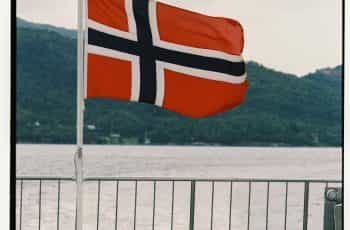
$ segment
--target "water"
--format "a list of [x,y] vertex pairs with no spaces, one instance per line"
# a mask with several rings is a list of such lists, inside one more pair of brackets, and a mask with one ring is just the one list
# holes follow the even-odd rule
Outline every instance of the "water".
[[[116,146],[85,146],[84,151],[85,176],[156,177],[229,178],[307,179],[341,180],[341,148],[241,148],[219,147],[168,147]],[[71,145],[17,145],[17,176],[74,176],[73,156],[76,147]],[[41,229],[57,229],[57,182],[44,182],[42,188]],[[152,229],[153,182],[138,183],[137,212],[136,229]],[[38,182],[26,182],[24,185],[22,230],[38,229]],[[213,229],[228,229],[230,183],[215,183],[215,189],[213,211]],[[119,183],[118,229],[133,229],[134,182]],[[171,182],[157,183],[155,223],[155,229],[170,229],[171,217]],[[116,185],[113,181],[101,184],[100,220],[99,229],[114,229],[116,210],[115,200]],[[232,193],[233,197],[232,214],[232,229],[246,229],[247,219],[248,183],[234,183]],[[197,187],[195,228],[202,230],[210,229],[211,215],[211,183],[199,183]],[[252,229],[265,229],[266,209],[266,183],[252,184],[251,206],[252,204],[250,224]],[[269,229],[283,229],[284,221],[285,184],[271,184],[269,220]],[[175,184],[174,221],[174,229],[188,229],[189,183],[179,182]],[[287,224],[287,229],[302,229],[303,184],[290,184],[289,189]],[[62,183],[62,188],[59,227],[63,229],[74,229],[74,183]],[[97,184],[93,182],[85,184],[84,210],[84,229],[96,229],[97,225]],[[310,229],[322,229],[324,184],[315,184],[310,187]],[[17,188],[18,198],[20,193]]]

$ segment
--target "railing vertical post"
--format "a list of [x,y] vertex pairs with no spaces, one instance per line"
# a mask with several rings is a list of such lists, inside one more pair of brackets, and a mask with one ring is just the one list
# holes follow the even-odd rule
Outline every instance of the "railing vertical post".
[[229,213],[229,230],[231,230],[232,220],[232,188],[233,184],[231,180],[230,185],[230,193],[229,197],[230,195],[230,199],[229,208],[230,208]]
[[58,180],[57,189],[57,219],[56,217],[57,225],[57,230],[59,230],[60,224],[59,226],[60,218],[60,205],[61,193],[60,195],[61,189],[61,180]]
[[99,230],[99,226],[100,210],[100,198],[101,182],[99,179],[98,184],[98,193],[97,208],[97,222],[96,229]]
[[285,208],[284,212],[285,210],[284,217],[284,230],[288,229],[287,228],[288,211],[288,194],[289,186],[288,182],[286,182],[285,187]]
[[210,218],[211,222],[211,225],[210,230],[213,230],[213,220],[214,208],[214,204],[215,188],[215,183],[216,182],[212,181],[212,187],[211,191],[212,189],[211,202],[211,220]]
[[270,191],[270,182],[267,182],[267,191],[266,195],[267,193],[266,198],[266,228],[264,229],[268,230],[269,222],[269,207]]
[[115,210],[115,230],[117,230],[118,226],[118,211],[119,201],[118,203],[119,199],[119,181],[117,181],[116,184],[116,195]]
[[308,220],[309,204],[309,184],[310,186],[309,182],[305,182],[304,187],[304,207],[303,211],[304,209],[303,220],[303,230],[307,230],[308,228]]
[[174,214],[174,199],[175,185],[175,181],[172,181],[172,196],[171,211],[171,230],[173,230]]
[[156,195],[157,183],[155,180],[153,183],[153,209],[152,224],[152,230],[154,230],[155,226],[155,217],[156,201]]
[[253,182],[249,181],[249,187],[248,202],[248,206],[247,221],[247,230],[250,230],[250,223],[251,207],[251,187],[252,183]]
[[134,230],[136,230],[137,213],[137,204],[138,188],[138,181],[135,181],[135,186],[134,201]]
[[23,180],[21,180],[21,184],[19,185],[21,185],[20,196],[20,210],[19,225],[19,230],[22,230],[22,210],[23,194]]
[[42,191],[42,180],[40,180],[39,183],[39,205],[38,203],[39,207],[39,221],[38,225],[39,223],[38,228],[40,230],[41,228],[41,203],[42,197],[41,199]]
[[191,188],[190,205],[190,224],[189,228],[190,230],[194,230],[194,226],[195,210],[195,199],[196,187],[196,183],[195,181],[191,181]]

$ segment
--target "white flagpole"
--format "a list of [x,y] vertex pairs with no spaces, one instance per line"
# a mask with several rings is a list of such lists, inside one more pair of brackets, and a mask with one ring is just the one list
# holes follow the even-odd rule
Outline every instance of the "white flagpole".
[[84,8],[84,0],[78,0],[78,22],[77,45],[77,124],[77,131],[76,135],[77,139],[77,150],[75,154],[75,163],[76,185],[76,230],[83,230],[83,141],[84,119],[84,30],[83,26]]

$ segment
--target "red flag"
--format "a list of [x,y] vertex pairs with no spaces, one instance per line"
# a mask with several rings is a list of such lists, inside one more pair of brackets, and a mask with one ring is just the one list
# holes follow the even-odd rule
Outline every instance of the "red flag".
[[244,44],[243,27],[235,20],[217,17],[211,17],[175,7],[152,0],[88,0],[88,40],[86,46],[87,54],[86,67],[86,98],[93,98],[97,97],[127,100],[153,104],[190,117],[202,117],[226,111],[238,105],[243,101],[247,86],[245,64],[241,55]]

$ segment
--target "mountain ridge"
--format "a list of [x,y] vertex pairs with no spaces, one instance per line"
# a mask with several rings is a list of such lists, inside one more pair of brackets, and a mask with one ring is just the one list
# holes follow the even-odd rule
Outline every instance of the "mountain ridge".
[[[17,17],[17,28],[25,28],[40,29],[55,32],[64,36],[71,38],[76,38],[77,34],[76,30],[72,29],[69,29],[48,24],[36,23]],[[342,74],[342,68],[341,64],[336,66],[317,69],[313,72],[308,73],[300,77],[302,77],[307,76],[317,72],[322,72],[326,73],[327,71],[336,70],[338,74]],[[254,61],[250,60],[249,63],[260,65],[266,67],[264,68],[269,68],[265,66]],[[297,77],[299,77],[297,75],[285,72],[282,73],[289,74],[293,75]],[[271,68],[271,70],[277,71],[275,70]],[[283,71],[278,71],[281,72]]]
[[19,28],[27,28],[45,30],[55,32],[62,35],[63,36],[71,38],[75,38],[77,37],[77,33],[76,30],[72,29],[62,28],[64,27],[59,27],[47,24],[36,23],[17,17],[16,20],[16,27]]

